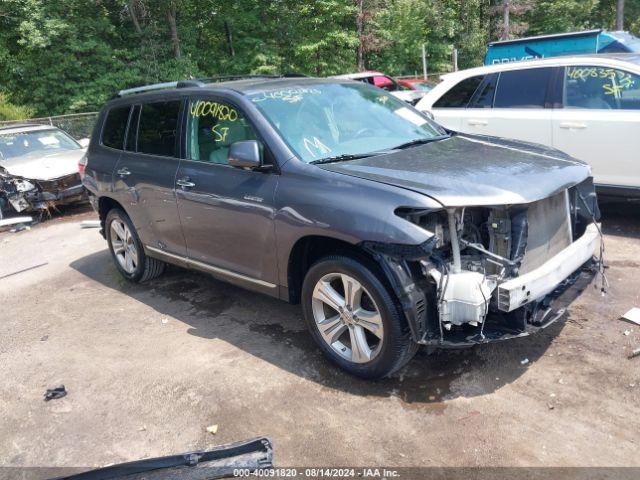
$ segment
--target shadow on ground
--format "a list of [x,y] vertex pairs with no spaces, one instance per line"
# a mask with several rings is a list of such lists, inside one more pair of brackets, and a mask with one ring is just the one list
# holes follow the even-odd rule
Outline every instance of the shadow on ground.
[[618,199],[614,199],[605,197],[601,197],[599,201],[601,213],[601,221],[604,234],[622,237],[635,238],[640,238],[640,222],[637,221],[640,219],[640,199],[625,202]]
[[409,406],[427,408],[437,413],[446,407],[440,401],[460,396],[469,397],[490,393],[519,377],[529,367],[520,361],[528,358],[529,365],[541,357],[562,328],[561,322],[534,336],[462,350],[420,351],[408,366],[391,378],[375,382],[360,380],[342,372],[322,356],[307,331],[299,307],[219,281],[207,275],[170,266],[160,278],[141,285],[129,283],[121,277],[114,266],[107,249],[74,261],[70,267],[107,287],[132,297],[150,306],[161,314],[170,316],[190,326],[189,333],[202,338],[219,338],[257,357],[299,376],[327,387],[365,396],[395,396]]

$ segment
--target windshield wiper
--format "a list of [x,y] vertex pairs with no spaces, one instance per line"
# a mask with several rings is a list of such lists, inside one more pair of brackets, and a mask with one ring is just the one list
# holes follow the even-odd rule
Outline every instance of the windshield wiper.
[[450,135],[442,135],[437,137],[427,138],[415,139],[404,143],[392,148],[391,150],[399,150],[408,148],[413,146],[425,144],[445,139],[450,137]]
[[344,161],[353,160],[373,156],[379,154],[379,152],[370,152],[372,153],[350,154],[345,154],[313,160],[308,163],[312,164],[323,164]]

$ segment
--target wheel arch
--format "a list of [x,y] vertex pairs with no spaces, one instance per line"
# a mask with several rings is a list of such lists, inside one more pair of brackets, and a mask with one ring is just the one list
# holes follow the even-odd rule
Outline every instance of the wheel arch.
[[105,239],[105,222],[108,212],[114,208],[118,208],[126,212],[122,205],[116,200],[110,197],[105,196],[101,196],[98,200],[98,212],[101,228],[100,232]]
[[381,274],[386,281],[386,276],[373,256],[360,246],[334,237],[315,235],[308,235],[297,240],[290,252],[287,265],[288,299],[290,303],[296,304],[300,302],[303,281],[308,270],[317,260],[328,255],[344,255],[364,262]]

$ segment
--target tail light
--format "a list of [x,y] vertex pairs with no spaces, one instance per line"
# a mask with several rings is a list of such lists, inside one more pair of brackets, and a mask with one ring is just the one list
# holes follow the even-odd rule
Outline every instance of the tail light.
[[81,158],[78,163],[78,169],[81,179],[84,177],[86,167],[87,163],[87,156],[86,154],[81,157]]

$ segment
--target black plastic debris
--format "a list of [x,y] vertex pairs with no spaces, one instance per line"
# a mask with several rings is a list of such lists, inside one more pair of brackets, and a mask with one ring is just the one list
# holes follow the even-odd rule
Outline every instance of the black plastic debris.
[[67,394],[67,392],[64,385],[59,386],[52,389],[47,389],[43,399],[46,401],[48,401],[65,397]]

